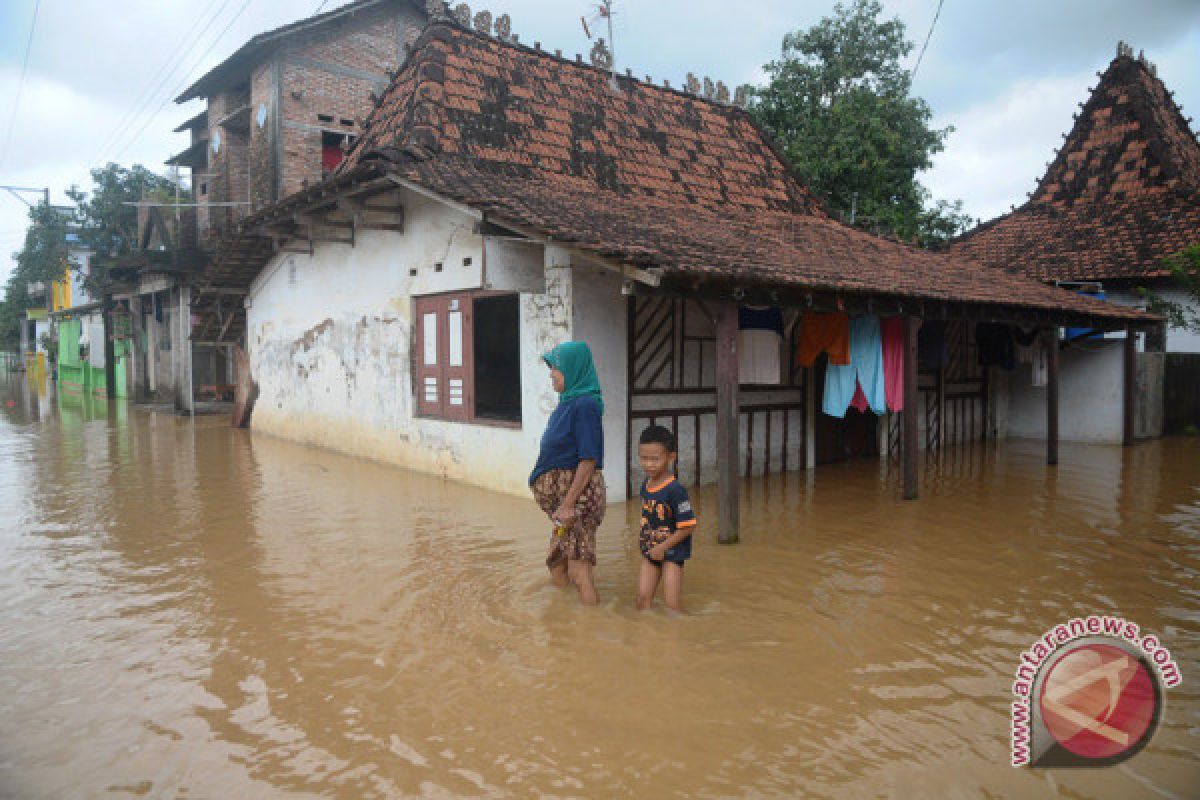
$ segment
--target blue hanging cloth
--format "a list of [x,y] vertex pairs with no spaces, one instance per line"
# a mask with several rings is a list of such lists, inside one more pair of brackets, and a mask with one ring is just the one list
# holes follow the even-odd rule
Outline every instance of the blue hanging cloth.
[[887,407],[880,326],[878,316],[871,315],[853,318],[850,322],[850,364],[845,366],[829,364],[826,369],[822,409],[825,414],[839,418],[843,418],[854,396],[856,384],[861,386],[872,411],[879,415],[886,413]]

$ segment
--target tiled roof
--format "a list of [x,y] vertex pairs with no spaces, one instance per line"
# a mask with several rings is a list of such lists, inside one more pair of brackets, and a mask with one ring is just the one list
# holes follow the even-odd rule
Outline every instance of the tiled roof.
[[659,269],[665,280],[731,282],[750,287],[799,288],[1035,308],[1123,318],[1138,314],[1015,276],[1002,276],[970,262],[867,234],[828,217],[745,110],[619,75],[614,89],[608,72],[439,21],[426,27],[408,61],[364,124],[364,132],[341,168],[340,178],[381,167],[429,190],[486,212],[490,218],[622,262]]
[[950,245],[949,251],[994,267],[1021,272],[1041,280],[1140,279],[1163,276],[1162,258],[1200,240],[1200,144],[1152,66],[1126,52],[1120,53],[1101,77],[1059,153],[1028,202],[1015,211],[986,223]]
[[619,195],[667,199],[691,205],[819,212],[805,188],[741,109],[618,75],[616,90],[605,71],[442,23],[429,26],[415,46],[410,60],[364,124],[364,133],[347,160],[349,165],[373,151],[388,153],[397,159],[454,158],[513,175],[546,179],[584,177],[599,189]]

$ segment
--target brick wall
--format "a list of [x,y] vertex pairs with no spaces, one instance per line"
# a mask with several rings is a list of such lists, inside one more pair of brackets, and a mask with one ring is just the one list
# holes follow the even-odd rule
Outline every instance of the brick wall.
[[[272,156],[272,146],[276,98],[273,60],[257,66],[251,77],[250,103],[249,164],[251,211],[255,211],[275,201],[274,191],[277,167]],[[258,125],[260,107],[263,111],[263,126]]]
[[[322,134],[328,132],[357,135],[361,121],[371,109],[371,93],[381,93],[425,23],[424,15],[407,3],[394,2],[320,27],[312,32],[284,39],[254,66],[241,85],[216,93],[208,98],[208,132],[198,131],[209,138],[207,177],[196,176],[194,184],[199,202],[246,202],[250,205],[201,209],[200,225],[221,236],[240,217],[273,203],[322,179]],[[218,125],[241,106],[247,109],[233,120]],[[212,151],[212,138],[220,131],[221,146],[217,152]],[[260,106],[265,110],[265,123],[260,127],[257,122]],[[200,186],[207,184],[207,196],[200,195]]]

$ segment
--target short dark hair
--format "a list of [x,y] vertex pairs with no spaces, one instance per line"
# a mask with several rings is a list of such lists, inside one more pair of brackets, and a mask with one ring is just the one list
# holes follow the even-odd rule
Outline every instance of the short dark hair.
[[644,429],[639,438],[639,444],[661,444],[668,452],[673,453],[677,452],[676,438],[673,432],[662,425],[651,425]]

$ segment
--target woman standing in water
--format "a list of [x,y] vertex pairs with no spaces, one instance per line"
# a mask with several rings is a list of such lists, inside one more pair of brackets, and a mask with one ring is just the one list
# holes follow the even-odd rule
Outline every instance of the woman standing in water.
[[596,531],[606,511],[606,490],[601,470],[603,465],[602,395],[589,347],[586,343],[573,341],[560,344],[542,357],[549,368],[553,388],[561,397],[549,420],[541,441],[539,457],[530,477],[530,487],[538,504],[555,525],[546,562],[553,584],[561,586],[574,582],[584,605],[594,605],[597,601],[594,579]]

